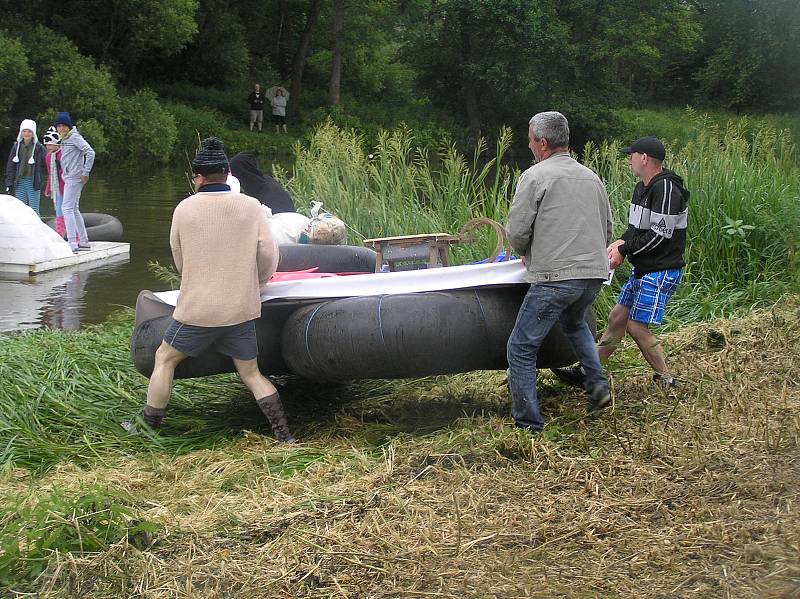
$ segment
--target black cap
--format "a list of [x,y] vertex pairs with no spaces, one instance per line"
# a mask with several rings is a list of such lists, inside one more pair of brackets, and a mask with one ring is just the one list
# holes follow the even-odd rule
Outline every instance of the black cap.
[[200,148],[192,162],[192,169],[194,173],[204,175],[216,173],[227,173],[229,170],[229,162],[224,150],[224,145],[222,141],[215,137],[211,137],[206,139],[202,140]]
[[665,149],[663,144],[656,136],[647,136],[638,139],[629,146],[622,148],[622,152],[626,154],[639,153],[646,154],[660,161],[663,161],[665,157]]

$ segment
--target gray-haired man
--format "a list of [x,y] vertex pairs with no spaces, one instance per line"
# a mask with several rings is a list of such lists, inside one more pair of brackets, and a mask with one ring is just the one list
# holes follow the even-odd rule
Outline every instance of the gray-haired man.
[[529,146],[537,162],[520,176],[509,214],[507,228],[509,240],[514,250],[523,256],[527,269],[526,279],[531,285],[518,314],[515,325],[508,342],[509,384],[512,400],[512,414],[516,426],[532,432],[542,431],[544,424],[539,407],[536,386],[537,354],[542,341],[558,321],[586,372],[585,387],[590,396],[588,407],[590,411],[602,408],[610,402],[608,383],[599,360],[593,336],[584,318],[585,310],[591,305],[608,273],[607,247],[612,235],[611,209],[603,183],[595,173],[572,158],[568,152],[569,130],[567,119],[559,112],[541,112],[532,117],[529,123]]

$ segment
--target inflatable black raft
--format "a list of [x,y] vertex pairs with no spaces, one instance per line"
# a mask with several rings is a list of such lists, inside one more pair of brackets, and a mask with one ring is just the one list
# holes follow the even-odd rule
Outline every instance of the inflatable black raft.
[[[119,219],[111,215],[102,213],[82,213],[89,241],[104,241],[115,242],[122,241],[123,237],[123,226]],[[50,219],[45,222],[55,230],[55,219]]]
[[[327,300],[274,300],[263,303],[257,330],[260,370],[266,374],[292,374],[315,380],[344,380],[378,378],[405,378],[507,368],[506,344],[528,287],[524,284],[443,291],[356,297]],[[148,377],[152,372],[155,351],[160,344],[174,307],[160,301],[152,292],[142,291],[137,301],[135,326],[131,341],[131,351],[136,370]],[[328,254],[328,267],[330,272],[373,272],[375,264],[374,252],[361,246],[281,246],[280,271],[301,270],[317,265],[305,261],[317,252]],[[210,348],[200,356],[184,360],[176,369],[175,378],[190,378],[234,371],[233,361]],[[540,368],[563,367],[577,360],[557,325],[544,341],[537,361]],[[597,328],[589,310],[586,317],[593,331]]]

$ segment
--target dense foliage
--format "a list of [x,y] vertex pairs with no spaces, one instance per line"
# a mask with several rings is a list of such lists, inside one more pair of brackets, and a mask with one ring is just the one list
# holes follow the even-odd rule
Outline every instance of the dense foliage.
[[218,130],[243,129],[247,106],[245,100],[254,82],[291,88],[292,130],[332,117],[337,124],[358,128],[374,141],[380,128],[404,122],[432,141],[446,131],[455,141],[474,143],[481,134],[520,122],[536,110],[558,108],[571,119],[575,147],[620,132],[620,121],[609,108],[647,104],[714,107],[736,110],[794,111],[800,98],[798,43],[800,39],[800,4],[793,0],[675,0],[634,4],[626,0],[547,0],[533,3],[520,0],[383,0],[358,4],[341,0],[244,0],[235,4],[213,0],[77,0],[73,2],[0,0],[3,21],[0,25],[0,125],[7,140],[22,117],[50,120],[55,110],[70,110],[100,151],[115,159],[162,160],[187,152],[186,141]]

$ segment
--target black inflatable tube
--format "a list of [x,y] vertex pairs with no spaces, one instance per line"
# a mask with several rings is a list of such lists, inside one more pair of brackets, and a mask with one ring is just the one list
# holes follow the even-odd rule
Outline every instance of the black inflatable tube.
[[283,272],[295,272],[316,267],[318,272],[330,273],[345,272],[374,273],[376,268],[376,251],[362,246],[334,245],[290,244],[281,244],[279,247],[280,257],[277,270]]
[[[259,351],[258,362],[261,372],[267,374],[290,373],[283,359],[280,349],[281,331],[286,319],[299,308],[296,303],[289,304],[283,303],[269,302],[262,305],[261,318],[256,321],[256,332]],[[161,343],[171,318],[172,308],[166,305],[169,310],[168,314],[148,319],[136,324],[131,339],[130,347],[134,365],[139,372],[148,378],[152,374],[155,352]],[[175,379],[200,377],[236,371],[231,358],[218,353],[211,346],[197,357],[188,358],[179,364],[175,372]]]
[[[329,301],[285,302],[266,302],[256,326],[259,351],[258,366],[264,374],[293,374],[314,380],[337,380],[417,377],[477,370],[506,369],[506,344],[527,286],[350,298]],[[170,321],[172,307],[160,302],[149,292],[142,292],[137,303],[137,321],[131,339],[131,352],[136,369],[147,377],[152,373],[155,352]],[[235,371],[231,360],[210,348],[198,357],[185,360],[177,368],[175,378],[190,378]],[[557,325],[546,338],[539,352],[537,367],[542,368],[560,367],[575,363],[575,356]],[[594,332],[597,326],[590,309],[586,318]]]
[[[283,326],[281,352],[287,365],[292,372],[305,378],[321,380],[336,380],[417,377],[480,370],[507,369],[506,344],[528,286],[523,286],[350,298],[302,308],[291,315]],[[537,366],[543,368],[567,366],[577,360],[560,328],[556,326],[545,339],[539,352]],[[591,329],[597,330],[593,315],[588,311]]]
[[[89,241],[122,241],[123,237],[123,227],[121,222],[115,217],[111,215],[102,213],[82,213]],[[45,222],[52,228],[55,229],[55,219],[50,219]]]

